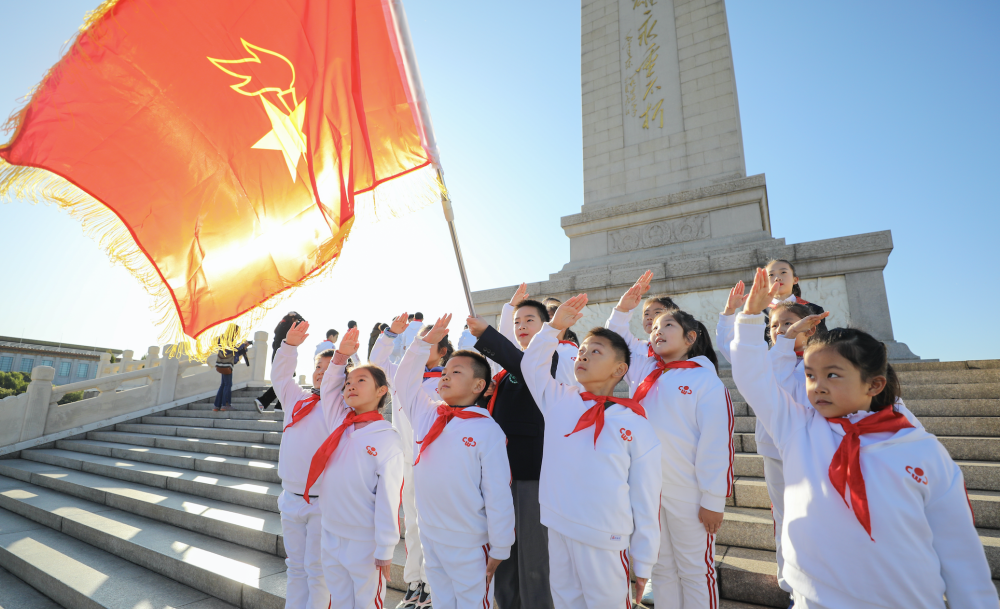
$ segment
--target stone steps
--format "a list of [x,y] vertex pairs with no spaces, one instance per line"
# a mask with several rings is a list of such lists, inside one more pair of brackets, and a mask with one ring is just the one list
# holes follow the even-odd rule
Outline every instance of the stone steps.
[[52,465],[17,459],[1,461],[0,475],[75,497],[167,523],[251,548],[284,557],[284,551],[280,515],[275,512],[246,507],[198,496],[106,477]]
[[[133,609],[137,608],[236,609],[232,605],[71,536],[0,508],[0,566],[54,601],[52,605],[39,604],[38,609],[61,606],[73,609]],[[4,587],[4,603],[9,599]]]
[[141,424],[222,429],[229,430],[242,430],[281,433],[283,428],[282,421],[266,420],[249,420],[215,419],[200,417],[158,416],[145,416],[140,419]]
[[0,566],[0,588],[3,592],[3,605],[9,609],[64,609],[63,606],[48,598],[8,571]]
[[196,427],[165,424],[120,423],[115,425],[115,430],[119,431],[190,438],[258,443],[280,446],[281,432],[267,432],[206,427]]
[[266,412],[262,414],[255,409],[251,412],[237,411],[216,412],[210,409],[199,410],[181,409],[174,409],[163,412],[163,416],[173,417],[212,419],[239,420],[250,420],[283,421],[283,413],[279,411]]
[[[208,475],[189,469],[150,464],[136,461],[57,449],[22,450],[21,459],[78,470],[98,475],[236,504],[278,513],[277,498],[281,491],[280,484],[269,482],[255,481],[218,474]],[[4,462],[0,459],[0,475],[4,470]]]
[[[954,436],[1000,438],[1000,417],[976,416],[917,416],[920,422],[928,432],[941,437]],[[756,416],[735,416],[734,433],[754,433],[756,422]]]
[[118,431],[95,431],[87,433],[87,439],[133,445],[199,452],[210,454],[248,458],[253,459],[277,461],[279,456],[279,447],[275,445],[249,442],[227,441],[147,434]]
[[[1000,437],[946,436],[939,436],[938,439],[947,450],[953,459],[960,460],[1000,462]],[[756,446],[754,434],[750,432],[744,433],[737,432],[733,434],[736,453],[756,453]]]
[[130,562],[238,607],[267,607],[277,609],[284,606],[285,566],[282,558],[140,516],[23,482],[16,487],[0,493],[1,506],[6,510],[104,550]]
[[226,457],[191,451],[184,451],[161,448],[138,447],[127,444],[89,440],[62,440],[55,443],[58,449],[130,460],[146,463],[242,478],[281,484],[277,471],[277,462],[249,459],[238,457]]

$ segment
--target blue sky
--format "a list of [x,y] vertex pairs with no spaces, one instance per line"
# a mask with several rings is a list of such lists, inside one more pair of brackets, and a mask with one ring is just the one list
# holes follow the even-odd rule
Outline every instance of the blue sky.
[[[740,2],[727,3],[748,174],[766,173],[773,235],[792,243],[891,229],[895,245],[885,275],[895,335],[923,357],[946,360],[1000,358],[1000,332],[988,314],[1000,299],[997,234],[1000,122],[996,108],[1000,92],[1000,2]],[[545,279],[569,260],[569,247],[558,218],[579,211],[582,201],[579,1],[483,3],[410,0],[406,7],[474,290]],[[143,350],[158,340],[145,294],[123,269],[112,267],[75,221],[53,208],[17,202],[0,206],[3,257],[9,283],[0,302],[0,334]],[[329,326],[342,330],[352,318],[364,329],[398,311],[420,309],[430,317],[449,310],[464,318],[464,302],[441,212],[437,207],[356,231],[330,281],[300,291],[272,312],[262,326],[269,330],[285,310],[296,309],[316,324],[314,338]],[[51,0],[5,4],[0,30],[0,115],[7,116],[50,66],[96,0]]]

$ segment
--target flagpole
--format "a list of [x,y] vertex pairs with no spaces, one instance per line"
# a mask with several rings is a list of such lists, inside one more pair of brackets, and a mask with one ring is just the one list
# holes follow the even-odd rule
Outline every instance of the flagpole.
[[401,48],[401,53],[411,92],[419,112],[423,130],[424,144],[430,155],[441,185],[441,201],[444,215],[447,222],[470,315],[476,316],[473,300],[457,234],[452,204],[444,180],[444,174],[441,164],[428,107],[404,9],[401,0],[389,0],[388,3],[392,19]]

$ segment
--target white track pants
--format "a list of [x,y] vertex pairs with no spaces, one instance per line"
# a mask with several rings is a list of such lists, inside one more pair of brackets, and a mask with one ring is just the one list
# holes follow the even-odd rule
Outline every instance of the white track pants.
[[653,589],[655,605],[658,609],[718,609],[719,603],[715,564],[715,535],[708,534],[698,518],[700,506],[666,497],[661,497],[660,524],[661,538],[658,559],[652,570]]
[[549,527],[548,538],[550,573],[550,586],[555,609],[610,609],[614,608],[631,609],[630,583],[628,550],[617,551],[597,548],[565,536]]
[[420,538],[415,499],[415,488],[413,484],[413,466],[407,461],[404,465],[404,483],[402,491],[402,504],[405,522],[405,537],[406,559],[403,578],[406,583],[427,582],[425,561]]
[[306,503],[303,498],[284,489],[278,497],[287,568],[286,609],[325,609],[329,606],[330,597],[324,578],[320,548],[321,514],[317,498],[311,499],[312,504]]
[[349,609],[383,609],[385,597],[385,582],[376,566],[374,557],[375,541],[360,541],[343,538],[323,529],[322,534],[322,561],[326,582],[330,592],[332,608]]
[[488,559],[489,546],[485,545],[472,548],[461,548],[440,544],[425,537],[422,540],[428,582],[433,592],[433,609],[492,609],[493,591],[493,580],[486,586],[486,570]]
[[779,587],[791,595],[792,589],[783,576],[784,560],[781,543],[784,512],[784,502],[783,502],[785,486],[783,475],[783,465],[781,460],[764,456],[764,470],[766,486],[771,504],[771,510],[774,523],[774,536],[776,548],[777,576]]

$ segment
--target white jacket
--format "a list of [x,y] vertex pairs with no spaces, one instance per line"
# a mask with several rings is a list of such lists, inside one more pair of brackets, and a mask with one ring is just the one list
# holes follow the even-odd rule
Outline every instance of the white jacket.
[[[663,483],[662,496],[696,504],[714,512],[724,512],[727,497],[733,492],[733,463],[735,452],[733,437],[735,421],[732,401],[712,362],[703,355],[688,360],[701,365],[697,368],[665,370],[641,402],[661,442]],[[631,365],[626,376],[632,396],[645,378],[656,368],[656,359],[648,356],[648,345],[638,342],[629,329],[630,314],[614,310],[606,326],[626,339],[631,352]]]
[[[568,341],[559,341],[556,351],[558,355],[558,359],[555,379],[561,383],[582,388],[575,378],[575,367],[576,357],[579,351],[579,347]],[[520,344],[517,340],[514,324],[515,307],[506,302],[502,309],[498,331],[520,349]]]
[[[794,347],[795,340],[779,335],[768,352],[768,360],[779,385],[795,398],[797,403],[811,406],[808,400],[806,389],[806,380],[803,359],[796,355]],[[731,343],[734,337],[734,326],[737,314],[727,316],[720,313],[716,331],[716,347],[731,364]],[[755,435],[756,453],[774,459],[780,459],[779,451],[758,415],[755,424]],[[900,402],[898,409],[915,427],[923,427],[914,414]],[[788,300],[796,298],[792,296]]]
[[[396,394],[395,387],[395,377],[399,365],[390,361],[394,346],[394,339],[382,333],[376,341],[369,356],[369,363],[379,366],[385,372],[390,384],[390,393],[392,413],[392,427],[398,431],[403,441],[405,458],[408,463],[412,464],[415,457],[413,430],[402,408],[402,403]],[[437,389],[439,378],[432,377],[423,379],[423,390],[433,399],[438,399]]]
[[[283,433],[279,450],[278,472],[284,490],[299,495],[303,494],[310,462],[316,451],[328,436],[321,405],[317,403],[308,415]],[[272,382],[275,392],[283,407],[283,428],[287,427],[292,421],[293,412],[297,403],[312,396],[310,391],[302,389],[293,376],[297,363],[297,348],[282,342],[276,353],[272,363]],[[315,495],[320,486],[318,481],[311,493]]]
[[595,444],[593,427],[571,434],[582,415],[596,403],[582,398],[578,387],[557,382],[550,375],[552,353],[558,344],[558,331],[546,323],[526,349],[521,364],[521,374],[545,419],[544,448],[539,487],[541,523],[572,539],[599,548],[619,551],[629,547],[635,576],[649,578],[657,557],[660,540],[659,513],[661,478],[661,447],[655,431],[648,421],[624,406],[613,404],[606,407],[604,427]]
[[[444,545],[467,548],[490,544],[489,556],[502,560],[509,558],[514,539],[514,511],[510,486],[511,478],[504,433],[485,409],[469,406],[466,410],[484,414],[486,418],[453,419],[446,425],[441,435],[426,449],[413,469],[420,534]],[[424,365],[430,352],[430,345],[418,337],[408,348],[399,366],[395,381],[397,394],[418,438],[423,439],[437,418],[437,406],[445,402],[431,399],[422,388]]]
[[[843,427],[829,422],[811,407],[799,403],[778,384],[766,358],[763,315],[747,316],[740,313],[731,350],[735,383],[774,439],[783,460],[785,484],[785,524],[782,533],[785,563],[783,574],[793,588],[809,600],[826,607],[944,609],[943,594],[953,608],[971,609],[1000,607],[982,545],[976,531],[961,471],[935,437],[919,427],[861,435],[861,461],[871,519],[872,540],[829,480],[829,466],[844,436]],[[853,423],[873,413],[863,411],[847,416]]]
[[[391,559],[400,537],[398,518],[403,480],[403,445],[399,435],[386,420],[372,422],[360,429],[352,426],[345,430],[338,447],[327,463],[319,490],[323,528],[339,537],[376,543],[375,558],[381,560]],[[321,404],[328,435],[343,423],[351,409],[344,401],[342,392],[345,379],[345,366],[331,363],[321,383]]]

